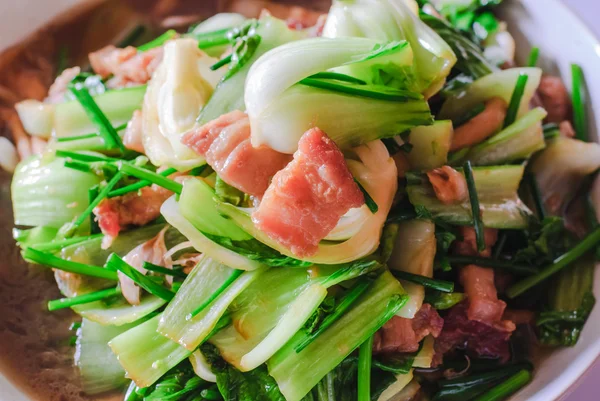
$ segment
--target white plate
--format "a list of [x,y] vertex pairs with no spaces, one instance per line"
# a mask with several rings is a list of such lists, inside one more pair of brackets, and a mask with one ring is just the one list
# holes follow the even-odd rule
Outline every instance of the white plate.
[[[530,46],[538,46],[541,50],[541,63],[545,70],[562,75],[566,83],[570,83],[570,63],[575,62],[582,66],[590,93],[590,134],[597,138],[600,131],[600,120],[594,119],[593,115],[600,116],[600,44],[588,28],[564,5],[558,0],[506,0],[506,4],[501,8],[502,17],[509,22],[509,27],[517,40],[517,49],[519,60],[525,60]],[[592,313],[576,347],[562,349],[552,354],[544,363],[537,367],[534,380],[530,385],[513,397],[512,401],[552,401],[561,397],[589,368],[600,354],[600,307],[596,306]],[[12,44],[29,33],[33,27],[38,27],[71,6],[87,0],[20,0],[16,2],[1,2],[0,7],[0,14],[3,18],[2,35],[0,35],[0,49]],[[30,400],[4,378],[0,376],[0,401],[28,401]],[[600,295],[600,272],[596,274],[595,293]]]

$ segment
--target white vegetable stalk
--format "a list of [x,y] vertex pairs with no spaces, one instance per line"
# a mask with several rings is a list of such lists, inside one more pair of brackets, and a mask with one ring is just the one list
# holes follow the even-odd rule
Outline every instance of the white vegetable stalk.
[[8,172],[13,172],[17,166],[18,162],[18,156],[16,148],[11,141],[4,137],[0,137],[0,167]]
[[219,13],[205,20],[199,24],[193,29],[192,34],[196,34],[207,33],[223,29],[235,27],[242,24],[246,19],[243,15],[236,13]]
[[213,91],[223,74],[223,70],[211,71],[209,67],[219,60],[209,56],[197,48],[197,43],[194,39],[183,38],[170,41],[165,45],[164,58],[151,80],[144,100],[143,113],[143,142],[146,154],[154,165],[166,165],[181,169],[185,169],[201,165],[205,161],[190,149],[181,143],[181,136],[192,128],[200,112],[210,97]]
[[45,138],[49,138],[51,137],[54,125],[54,105],[45,103],[33,99],[29,99],[15,104],[15,108],[26,132],[33,136],[39,136]]
[[415,56],[415,72],[418,76],[421,91],[427,96],[435,94],[441,87],[457,59],[449,45],[436,33],[419,19],[416,4],[411,0],[336,0],[332,6],[322,36],[335,38],[344,37],[365,37],[383,41],[407,40],[413,49]]
[[196,375],[202,379],[208,382],[212,383],[216,383],[217,379],[215,374],[212,371],[211,365],[208,362],[200,350],[196,350],[189,358],[190,362]]

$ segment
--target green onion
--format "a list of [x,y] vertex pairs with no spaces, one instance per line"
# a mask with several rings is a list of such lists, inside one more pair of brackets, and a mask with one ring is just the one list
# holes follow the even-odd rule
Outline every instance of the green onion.
[[75,237],[67,239],[57,241],[53,241],[34,245],[32,248],[36,250],[46,252],[59,250],[65,247],[82,242],[99,238],[103,237],[103,234],[97,234],[93,235],[80,237]]
[[167,178],[159,174],[136,166],[126,163],[120,163],[120,171],[127,175],[134,176],[141,179],[148,181],[159,186],[169,190],[177,194],[181,194],[183,186],[175,181]]
[[484,111],[486,107],[484,103],[479,103],[470,110],[458,117],[453,120],[452,119],[453,125],[456,128],[466,123]]
[[586,106],[584,97],[585,93],[583,70],[578,64],[571,64],[572,78],[572,84],[573,88],[572,93],[573,114],[574,127],[576,134],[576,138],[583,141],[587,141],[587,127]]
[[545,141],[548,141],[559,136],[560,136],[560,129],[558,124],[554,123],[548,123],[543,126],[543,130],[544,136]]
[[82,162],[69,160],[64,161],[64,167],[76,170],[87,173],[92,171],[92,167],[90,164]]
[[[90,139],[91,138],[97,137],[100,135],[97,133],[88,133],[90,134],[86,134],[74,136],[69,136],[57,138],[57,142],[59,143],[75,141],[80,140]],[[119,126],[113,128],[118,132],[123,130],[127,128],[127,123],[126,123]]]
[[98,196],[91,202],[83,213],[79,216],[75,222],[68,225],[68,229],[66,233],[65,232],[65,237],[71,237],[79,226],[92,214],[94,208],[99,205],[102,200],[103,200],[122,177],[121,173],[117,173],[98,194]]
[[[96,234],[101,232],[101,230],[98,223],[95,218],[94,214],[90,214],[90,233],[92,234]],[[97,197],[100,191],[99,186],[100,185],[95,185],[89,189],[88,192],[88,202],[91,204]]]
[[343,297],[337,305],[331,314],[324,318],[320,326],[313,332],[305,337],[303,341],[298,344],[295,348],[296,353],[299,353],[314,341],[319,335],[325,331],[343,315],[354,303],[368,288],[372,284],[373,280],[369,278],[366,278],[358,281]]
[[466,297],[464,293],[444,293],[437,291],[432,292],[428,291],[425,296],[424,303],[430,304],[434,309],[439,310],[446,310],[451,308],[463,301]]
[[318,79],[328,79],[341,81],[351,83],[362,85],[366,85],[367,83],[360,79],[344,74],[332,72],[320,72],[307,78]]
[[529,173],[527,178],[528,178],[530,189],[531,195],[537,211],[539,220],[542,221],[546,218],[546,212],[540,189],[536,178],[533,173]]
[[138,47],[138,51],[143,52],[161,46],[169,40],[174,39],[178,35],[176,31],[171,29],[163,33],[163,34],[151,41]]
[[308,78],[306,78],[298,82],[301,84],[307,86],[357,96],[382,100],[404,102],[411,100],[419,100],[423,98],[420,94],[408,91],[388,88],[386,87],[370,85],[359,85],[341,82],[334,82],[327,80]]
[[81,329],[82,323],[80,322],[72,322],[69,328],[70,331],[77,331],[80,327]]
[[421,285],[424,287],[447,293],[452,293],[454,290],[454,283],[449,281],[439,280],[419,275],[397,270],[391,270],[392,275],[398,279],[407,281]]
[[91,122],[95,125],[99,132],[99,135],[103,137],[106,145],[110,149],[118,148],[123,153],[126,151],[122,141],[117,132],[108,119],[96,103],[94,99],[90,94],[87,88],[73,81],[68,85],[69,91],[73,94],[84,110]]
[[26,248],[23,252],[23,257],[26,261],[48,266],[62,271],[110,280],[119,280],[116,272],[98,266],[94,266],[68,260],[62,259],[49,253],[44,252],[31,248]]
[[536,67],[538,61],[539,55],[540,50],[539,47],[533,47],[528,57],[527,67]]
[[504,123],[505,128],[513,124],[516,120],[518,112],[520,108],[522,97],[523,97],[528,80],[529,76],[527,74],[521,73],[518,79],[510,101]]
[[139,24],[134,27],[130,32],[125,35],[126,36],[115,45],[119,48],[124,48],[128,46],[132,45],[142,36],[146,29],[144,25]]
[[77,305],[85,304],[101,300],[117,295],[121,294],[121,289],[117,287],[118,288],[113,288],[90,293],[70,298],[65,298],[54,300],[48,302],[48,311],[55,311],[61,309],[68,308]]
[[373,214],[377,213],[379,209],[377,204],[374,200],[366,190],[357,179],[354,179],[355,183],[356,183],[363,194],[365,199],[365,203],[369,209]]
[[55,156],[83,162],[114,162],[120,160],[118,159],[110,158],[106,157],[74,152],[69,151],[57,150]]
[[215,71],[228,64],[231,63],[232,59],[232,55],[231,54],[224,58],[223,58],[211,66],[210,65],[210,70],[213,71]]
[[493,259],[497,260],[500,256],[501,255],[505,245],[508,237],[507,238],[506,232],[502,232],[499,240],[496,246],[496,249],[494,250]]
[[529,265],[518,265],[513,262],[481,257],[461,256],[448,256],[447,259],[452,264],[464,264],[466,265],[473,264],[484,267],[495,268],[522,275],[529,275],[538,273],[539,271],[536,267]]
[[358,373],[358,401],[371,401],[371,376],[372,354],[374,336],[370,336],[368,340],[363,343],[359,348]]
[[486,249],[483,223],[481,219],[481,213],[479,201],[474,179],[472,167],[470,161],[467,161],[464,165],[464,173],[468,188],[470,202],[473,220],[473,225],[475,230],[476,236],[477,248],[479,252],[483,252]]
[[505,381],[475,399],[474,401],[497,401],[504,400],[529,383],[531,379],[531,373],[526,370],[522,370],[517,373]]
[[108,259],[107,263],[107,267],[121,272],[131,279],[139,286],[148,292],[164,300],[169,301],[175,296],[175,293],[155,282],[138,271],[127,263],[113,252]]
[[180,270],[170,269],[150,263],[151,262],[144,262],[143,267],[146,270],[158,273],[175,277],[186,278],[187,276],[184,272]]
[[594,248],[600,243],[600,226],[592,232],[584,239],[569,251],[555,259],[552,264],[551,264],[538,273],[519,282],[509,287],[506,293],[509,298],[514,298],[520,295],[529,289],[540,283],[569,265]]
[[[152,185],[152,182],[146,180],[142,180],[138,182],[112,191],[108,194],[108,198],[124,195],[128,193],[137,191],[145,187]],[[173,168],[169,168],[159,173],[162,177],[166,177],[172,174],[177,172],[177,170]]]
[[244,272],[241,270],[235,270],[227,280],[208,298],[191,313],[191,317],[197,316],[201,312],[208,306],[236,280]]

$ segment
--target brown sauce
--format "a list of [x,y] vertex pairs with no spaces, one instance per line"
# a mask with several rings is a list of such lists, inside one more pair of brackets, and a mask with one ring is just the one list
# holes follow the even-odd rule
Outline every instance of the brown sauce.
[[[84,394],[81,388],[77,369],[73,364],[74,347],[68,344],[73,333],[69,330],[70,324],[81,319],[71,311],[47,312],[47,300],[60,298],[51,270],[43,267],[27,265],[22,259],[12,237],[13,220],[10,193],[10,175],[0,170],[0,320],[0,373],[35,400],[45,401],[122,400],[122,394],[116,394],[91,397]],[[253,17],[265,6],[276,16],[284,18],[288,4],[303,4],[320,11],[326,11],[331,3],[326,0],[305,1],[291,0],[272,2],[253,0],[110,0],[79,7],[62,16],[21,43],[0,54],[0,110],[10,110],[15,102],[27,98],[43,99],[56,74],[56,61],[60,49],[66,46],[69,50],[69,65],[85,65],[87,54],[123,37],[123,33],[138,24],[145,24],[155,33],[164,28],[158,27],[167,17],[194,16],[197,21],[222,11],[231,10]],[[11,137],[6,123],[0,114],[0,135]],[[184,20],[184,18],[171,18],[171,21]]]

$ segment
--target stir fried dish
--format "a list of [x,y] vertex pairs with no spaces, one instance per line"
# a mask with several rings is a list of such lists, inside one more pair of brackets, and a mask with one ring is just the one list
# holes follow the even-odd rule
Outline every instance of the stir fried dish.
[[600,148],[588,131],[583,71],[574,64],[571,87],[538,67],[545,55],[536,47],[520,65],[514,58],[517,44],[495,12],[501,0],[334,0],[328,12],[268,2],[235,2],[234,11],[167,30],[150,41],[136,37],[97,49],[76,67],[64,57],[45,96],[19,100],[2,114],[13,133],[13,142],[1,137],[2,167],[13,172],[11,190],[15,237],[25,261],[51,269],[63,298],[49,300],[46,313],[74,312],[72,353],[87,397],[110,394],[123,401],[389,401],[485,401],[506,399],[530,382],[542,353],[576,344],[595,303],[592,287],[599,246]]

